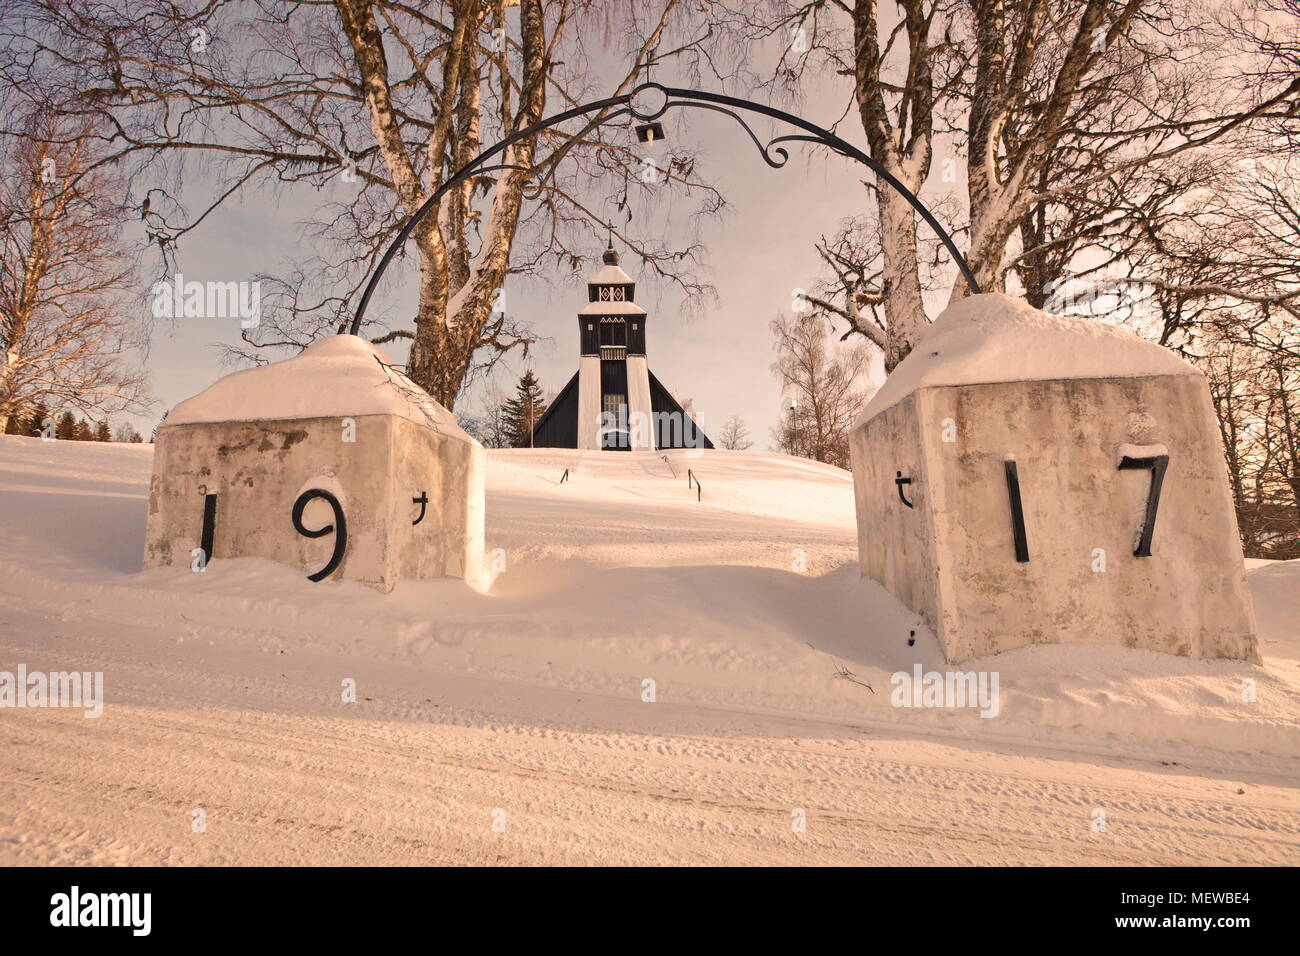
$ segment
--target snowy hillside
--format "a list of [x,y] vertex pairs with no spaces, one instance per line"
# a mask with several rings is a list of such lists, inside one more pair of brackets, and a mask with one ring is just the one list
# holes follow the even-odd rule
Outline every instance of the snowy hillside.
[[[107,708],[98,722],[63,712],[0,710],[9,745],[0,760],[0,860],[127,862],[287,861],[286,836],[193,846],[169,814],[222,805],[244,828],[309,814],[310,792],[365,830],[357,794],[371,794],[381,817],[439,816],[422,861],[461,859],[445,845],[467,839],[454,821],[510,803],[547,837],[506,851],[472,827],[474,853],[520,861],[660,860],[637,852],[723,862],[722,843],[667,840],[655,827],[689,833],[683,806],[641,805],[644,789],[728,800],[765,792],[787,839],[789,806],[895,806],[898,793],[855,793],[862,780],[892,780],[915,800],[912,819],[984,812],[982,826],[1024,834],[1058,826],[1048,816],[1128,799],[1141,826],[1091,851],[1087,827],[1053,847],[1034,836],[1017,852],[991,845],[988,860],[1054,862],[1061,851],[1120,861],[1162,851],[1171,861],[1299,861],[1296,787],[1300,763],[1300,563],[1261,564],[1251,571],[1265,665],[1183,659],[1111,647],[1040,646],[966,663],[960,669],[1000,673],[1000,713],[891,707],[891,672],[946,669],[936,641],[901,605],[857,573],[851,476],[834,468],[777,454],[716,451],[668,454],[514,450],[489,453],[487,544],[501,570],[483,590],[457,582],[404,582],[389,596],[352,582],[309,583],[302,571],[258,559],[214,560],[202,575],[183,568],[140,571],[152,447],[0,438],[0,667],[104,670]],[[928,839],[886,847],[849,827],[821,840],[809,862],[971,862],[987,851]],[[105,792],[110,802],[134,785],[168,796],[145,802],[144,838],[122,842],[96,813],[59,794]],[[585,839],[582,819],[642,808],[650,821],[618,850],[611,835]],[[314,862],[375,862],[402,856],[392,844],[349,855],[324,845],[295,851]],[[1162,815],[1223,821],[1171,841]],[[573,775],[631,786],[602,803],[601,788],[568,791]],[[1061,796],[1055,811],[1030,804],[1029,780]],[[339,703],[340,678],[357,679],[361,701]],[[653,756],[666,750],[689,756],[670,771]],[[541,806],[562,792],[573,801],[559,816]],[[1242,702],[1242,679],[1256,680],[1258,702]],[[702,501],[686,486],[689,467],[703,484]],[[1013,764],[1019,784],[989,782]],[[656,702],[642,702],[644,679],[654,680]],[[49,834],[24,844],[17,833]]]

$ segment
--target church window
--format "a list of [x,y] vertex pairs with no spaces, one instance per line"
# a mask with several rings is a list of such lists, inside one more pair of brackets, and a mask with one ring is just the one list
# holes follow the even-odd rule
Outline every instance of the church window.
[[621,320],[611,319],[609,320],[602,320],[599,337],[599,344],[603,346],[627,346],[627,332],[625,322]]

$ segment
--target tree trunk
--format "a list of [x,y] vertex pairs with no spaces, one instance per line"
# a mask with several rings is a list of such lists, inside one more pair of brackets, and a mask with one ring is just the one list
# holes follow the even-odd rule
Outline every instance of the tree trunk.
[[[917,194],[929,171],[931,156],[933,94],[928,42],[929,20],[919,0],[901,2],[910,50],[910,73],[904,105],[899,107],[899,129],[893,125],[881,78],[883,64],[876,0],[858,0],[853,12],[856,80],[855,98],[872,157],[909,190]],[[882,305],[886,315],[888,339],[885,351],[885,370],[889,374],[910,352],[925,332],[928,321],[922,297],[915,213],[909,201],[882,180],[876,180],[883,268],[881,279]]]
[[[469,253],[470,183],[451,192],[417,230],[416,239],[421,259],[420,296],[408,368],[410,378],[451,411],[481,343],[480,337],[508,273],[511,251],[534,155],[535,139],[531,136],[510,146],[499,160],[505,165],[521,167],[498,172],[490,206],[483,221],[478,251],[472,258]],[[546,41],[544,17],[540,0],[523,0],[520,6],[522,65],[518,112],[512,117],[511,133],[539,121],[545,110]],[[474,43],[472,30],[466,38],[467,52],[461,60],[453,155],[456,166],[445,173],[450,176],[478,151],[479,83],[478,62],[468,49]]]
[[914,209],[906,199],[882,181],[879,185],[881,246],[883,254],[882,289],[883,305],[888,317],[888,343],[884,357],[885,373],[890,373],[911,351],[924,334],[928,324],[918,269],[918,245]]

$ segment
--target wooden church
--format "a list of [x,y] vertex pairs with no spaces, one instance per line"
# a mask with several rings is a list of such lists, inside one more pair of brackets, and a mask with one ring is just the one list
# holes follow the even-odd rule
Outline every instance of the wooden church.
[[520,442],[521,446],[616,450],[690,448],[714,448],[711,442],[648,367],[646,353],[647,312],[635,304],[635,282],[619,265],[619,255],[611,246],[603,253],[603,265],[588,283],[588,304],[578,312],[580,349],[579,369],[535,424],[532,434]]

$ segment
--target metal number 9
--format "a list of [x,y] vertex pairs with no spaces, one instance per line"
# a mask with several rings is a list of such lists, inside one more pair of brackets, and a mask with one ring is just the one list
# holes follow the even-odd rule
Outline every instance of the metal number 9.
[[[298,497],[293,506],[292,521],[296,531],[305,537],[316,538],[335,532],[334,550],[327,564],[320,570],[308,576],[309,581],[317,582],[327,577],[336,570],[345,553],[347,539],[346,522],[342,507],[337,498],[329,492],[321,489],[310,489]],[[304,527],[302,520],[304,510],[307,504],[317,498],[324,499],[331,507],[334,513],[334,524],[328,524],[316,530],[310,530]]]

